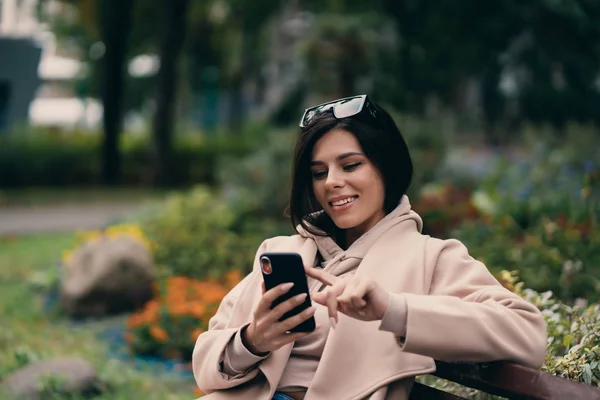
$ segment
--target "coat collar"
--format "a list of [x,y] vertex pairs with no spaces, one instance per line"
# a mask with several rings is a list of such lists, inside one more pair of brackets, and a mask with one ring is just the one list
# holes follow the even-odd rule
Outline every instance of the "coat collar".
[[[326,267],[348,259],[353,259],[356,261],[347,267],[350,268],[355,268],[364,257],[369,250],[385,232],[401,224],[408,230],[421,232],[423,224],[420,216],[412,210],[408,196],[404,195],[396,208],[382,219],[372,228],[353,243],[347,250],[343,250],[331,237],[323,235],[315,235],[306,231],[302,226],[298,225],[296,229],[301,236],[312,240],[306,241],[313,243],[315,247],[305,243],[304,250],[301,254],[306,265],[313,265],[317,249],[325,261]],[[336,276],[349,271],[344,267],[340,272],[336,267]]]

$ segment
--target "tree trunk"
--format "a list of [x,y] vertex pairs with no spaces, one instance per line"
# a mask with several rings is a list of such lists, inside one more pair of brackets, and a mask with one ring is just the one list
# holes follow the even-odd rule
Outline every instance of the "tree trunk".
[[483,74],[481,82],[481,94],[484,116],[484,122],[485,126],[484,133],[484,139],[487,145],[493,147],[497,147],[501,145],[501,139],[498,132],[498,123],[502,118],[504,110],[504,102],[498,88],[498,84],[500,77],[500,65],[496,62],[491,64]]
[[96,4],[98,8],[98,14],[100,18],[101,36],[106,49],[101,62],[101,95],[103,107],[103,126],[104,134],[101,153],[102,180],[104,184],[115,185],[119,183],[121,172],[121,159],[119,149],[119,139],[123,121],[123,109],[125,85],[125,69],[128,39],[132,23],[132,12],[133,0],[122,0],[116,1],[98,0]]
[[256,64],[253,59],[253,52],[257,52],[258,42],[256,32],[249,27],[248,24],[243,24],[240,29],[241,33],[241,57],[239,69],[233,75],[230,84],[230,97],[229,112],[227,124],[231,133],[239,133],[242,126],[243,120],[247,113],[246,106],[245,85],[249,76],[252,76],[256,68]]
[[190,0],[162,0],[164,16],[160,47],[160,68],[157,78],[156,111],[154,118],[153,137],[153,150],[155,183],[162,186],[173,184],[169,180],[169,166],[172,155],[172,140],[175,118],[177,87],[178,83],[177,74],[178,59],[184,44],[186,29],[186,14]]

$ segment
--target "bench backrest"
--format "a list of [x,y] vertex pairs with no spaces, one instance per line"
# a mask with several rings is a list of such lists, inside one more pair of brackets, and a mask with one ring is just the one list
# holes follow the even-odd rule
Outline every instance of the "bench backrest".
[[[600,387],[579,383],[543,372],[508,362],[496,362],[483,364],[471,363],[449,363],[436,361],[437,370],[433,375],[460,384],[467,387],[477,389],[489,394],[502,396],[511,399],[557,400],[600,400]],[[454,400],[463,398],[420,384],[415,384],[411,396],[411,400]]]

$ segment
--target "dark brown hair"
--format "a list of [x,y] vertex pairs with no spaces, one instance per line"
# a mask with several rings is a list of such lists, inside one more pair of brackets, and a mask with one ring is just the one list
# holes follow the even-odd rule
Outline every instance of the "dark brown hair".
[[327,133],[335,129],[343,129],[353,134],[357,139],[365,155],[380,173],[385,188],[384,211],[387,214],[397,207],[402,197],[409,188],[413,174],[413,167],[409,151],[405,141],[400,131],[391,116],[379,106],[373,104],[376,111],[377,119],[373,120],[357,117],[338,119],[330,112],[325,113],[312,121],[308,126],[303,129],[296,145],[292,174],[292,184],[289,213],[293,226],[301,225],[306,231],[316,235],[326,235],[337,239],[341,238],[341,230],[337,228],[329,216],[325,213],[314,195],[310,165],[314,146],[317,141]]

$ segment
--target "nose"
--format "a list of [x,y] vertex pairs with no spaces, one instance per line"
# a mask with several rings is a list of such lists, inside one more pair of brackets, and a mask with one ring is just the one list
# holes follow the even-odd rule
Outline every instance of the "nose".
[[344,182],[343,176],[341,172],[336,170],[337,169],[330,169],[327,175],[327,177],[325,183],[325,189],[330,191],[336,189],[342,188],[343,187],[345,183]]

